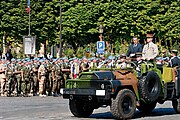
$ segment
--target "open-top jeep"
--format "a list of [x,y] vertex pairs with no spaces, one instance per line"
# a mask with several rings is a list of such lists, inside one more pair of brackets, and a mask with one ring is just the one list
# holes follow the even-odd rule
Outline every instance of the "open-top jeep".
[[156,68],[156,65],[146,64],[141,64],[141,74],[139,78],[136,71],[132,68],[122,69],[101,70],[101,69],[94,71],[88,72],[84,72],[80,74],[79,79],[70,79],[66,81],[65,88],[60,92],[63,94],[63,98],[69,99],[69,106],[70,110],[74,116],[79,117],[88,117],[92,114],[94,109],[105,106],[110,106],[111,112],[113,116],[117,119],[125,119],[132,118],[136,110],[136,108],[144,113],[152,111],[156,106],[157,102],[163,104],[167,100],[171,100],[174,110],[178,113],[180,113],[180,98],[179,100],[180,92],[180,77],[177,77],[177,69],[168,67],[164,67],[160,70]]

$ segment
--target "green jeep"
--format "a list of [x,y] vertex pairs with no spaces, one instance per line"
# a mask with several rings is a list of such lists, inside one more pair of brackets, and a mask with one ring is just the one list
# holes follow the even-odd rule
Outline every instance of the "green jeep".
[[142,64],[141,67],[142,68],[140,77],[138,76],[136,71],[132,68],[122,69],[99,69],[95,71],[88,72],[84,72],[80,74],[79,79],[70,79],[66,80],[65,84],[65,88],[61,90],[62,95],[63,93],[63,98],[69,99],[69,107],[72,114],[77,117],[89,117],[93,112],[93,110],[99,108],[99,107],[110,106],[111,112],[113,116],[117,119],[127,119],[132,118],[136,110],[136,108],[144,113],[152,111],[156,106],[157,102],[163,104],[167,100],[171,100],[173,107],[177,113],[180,113],[180,98],[179,100],[180,92],[180,79],[177,79],[177,73],[175,68],[163,67],[162,71],[158,70],[155,65],[147,64]]

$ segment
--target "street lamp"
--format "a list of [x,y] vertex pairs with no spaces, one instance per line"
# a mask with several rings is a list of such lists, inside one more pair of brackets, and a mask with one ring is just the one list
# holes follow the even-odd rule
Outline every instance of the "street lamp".
[[62,0],[60,0],[60,45],[59,43],[60,51],[60,58],[62,58],[62,5],[61,7],[62,3]]
[[103,33],[104,25],[103,27],[102,22],[99,27],[99,33],[102,34]]
[[99,37],[101,42],[102,40],[102,36],[103,38],[102,33],[103,35],[104,26],[102,24],[102,22],[99,27],[99,29],[100,36]]

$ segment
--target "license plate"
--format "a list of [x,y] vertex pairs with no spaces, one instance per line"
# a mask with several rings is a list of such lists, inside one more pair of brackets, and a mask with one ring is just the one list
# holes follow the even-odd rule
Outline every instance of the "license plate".
[[105,90],[96,90],[96,95],[99,96],[105,96]]

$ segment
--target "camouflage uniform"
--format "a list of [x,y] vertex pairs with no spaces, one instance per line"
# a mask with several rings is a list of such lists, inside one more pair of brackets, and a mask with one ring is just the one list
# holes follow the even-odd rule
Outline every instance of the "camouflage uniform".
[[52,73],[53,83],[52,93],[53,91],[53,96],[57,96],[57,94],[58,84],[60,80],[60,73],[61,71],[59,66],[56,62],[56,65],[55,63],[52,69]]
[[0,66],[0,79],[1,87],[0,85],[1,90],[0,88],[1,96],[5,96],[5,92],[6,82],[5,67],[4,63],[1,63]]
[[38,79],[38,64],[37,63],[33,63],[32,68],[32,72],[33,86],[32,87],[34,96],[36,96],[38,91],[39,86]]
[[89,63],[88,62],[85,62],[81,63],[81,68],[82,70],[80,71],[84,72],[88,72],[89,70]]
[[46,88],[49,96],[50,95],[51,95],[53,83],[52,74],[52,68],[53,66],[49,61],[47,65],[47,68],[46,79],[47,77],[46,82]]
[[30,75],[31,69],[28,65],[28,63],[26,63],[26,64],[23,68],[23,77],[21,85],[22,85],[22,91],[24,95],[28,95],[29,92],[30,94]]
[[39,92],[40,96],[43,96],[45,88],[43,87],[45,87],[46,73],[47,72],[45,66],[44,67],[44,62],[41,62],[41,64],[38,70],[38,74],[39,84]]
[[9,64],[7,69],[7,73],[5,74],[7,74],[8,82],[7,88],[8,94],[8,96],[11,96],[12,95],[13,87],[14,79],[14,75],[13,71],[14,73],[13,66],[10,64]]
[[69,78],[70,74],[70,67],[71,67],[69,63],[65,62],[64,61],[61,65],[61,69],[63,74],[62,83],[61,87],[64,87],[65,80],[69,79],[70,77]]
[[15,97],[17,94],[17,96],[21,94],[22,90],[21,92],[22,89],[21,88],[22,77],[23,75],[22,70],[22,66],[19,62],[19,64],[15,66],[15,73],[14,71],[15,75],[15,83],[16,81],[15,86],[14,93]]

